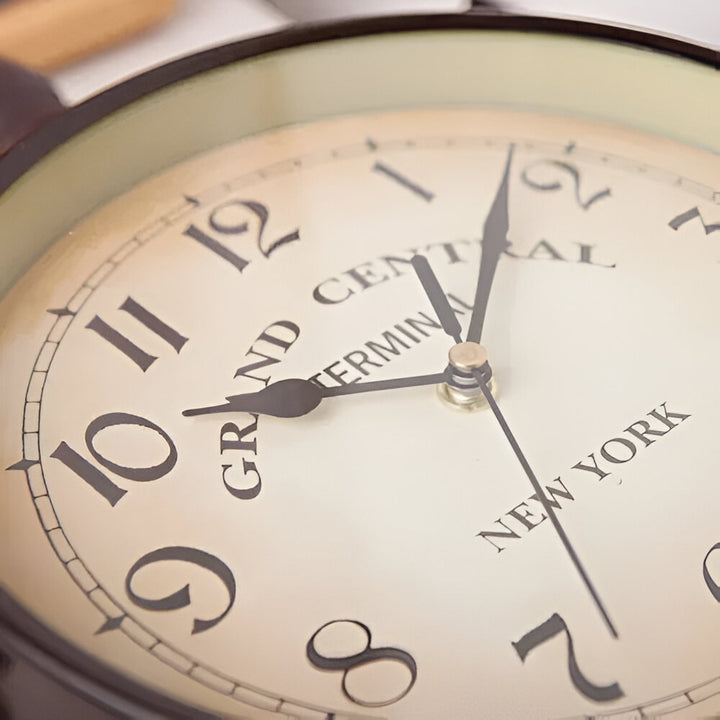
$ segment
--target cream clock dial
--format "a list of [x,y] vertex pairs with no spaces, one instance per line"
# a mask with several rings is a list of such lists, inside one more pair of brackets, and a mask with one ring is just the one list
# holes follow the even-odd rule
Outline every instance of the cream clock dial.
[[[717,326],[720,218],[716,140],[711,127],[684,125],[681,113],[660,115],[666,94],[653,86],[632,108],[632,88],[665,66],[679,93],[706,91],[710,79],[701,65],[605,43],[543,35],[437,30],[433,35],[410,32],[302,46],[226,67],[143,99],[62,146],[9,189],[0,202],[0,222],[20,229],[0,313],[0,376],[3,394],[0,577],[6,595],[62,639],[123,676],[216,717],[313,720],[470,718],[697,717],[720,709],[720,666],[713,640],[720,627],[716,472],[720,349]],[[414,62],[431,47],[445,71],[504,57],[507,88],[485,71],[435,79],[426,58],[424,79],[406,87]],[[617,68],[630,56],[635,68],[582,97],[563,94],[572,73]],[[312,72],[331,60],[360,79],[350,94],[332,84],[306,102]],[[541,71],[524,79],[509,58],[534,53]],[[224,113],[255,103],[233,130]],[[389,83],[372,51],[399,70]]]

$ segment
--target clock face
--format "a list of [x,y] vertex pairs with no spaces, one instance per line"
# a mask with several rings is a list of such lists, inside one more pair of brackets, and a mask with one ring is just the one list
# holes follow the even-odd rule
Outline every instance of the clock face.
[[[350,113],[266,130],[207,151],[152,176],[85,216],[49,249],[1,302],[0,367],[6,417],[0,430],[1,492],[2,581],[10,593],[54,631],[125,674],[222,717],[427,720],[442,717],[693,717],[716,710],[720,663],[713,639],[720,626],[716,471],[720,348],[717,326],[720,211],[716,154],[648,132],[546,111],[430,107]],[[492,371],[497,414],[484,402],[468,413],[440,375],[453,347],[412,258],[426,257],[465,340],[477,303],[478,267],[502,234],[482,335]],[[286,410],[312,388],[317,407]],[[492,219],[507,200],[508,234]],[[299,381],[273,401],[270,393],[286,378]]]

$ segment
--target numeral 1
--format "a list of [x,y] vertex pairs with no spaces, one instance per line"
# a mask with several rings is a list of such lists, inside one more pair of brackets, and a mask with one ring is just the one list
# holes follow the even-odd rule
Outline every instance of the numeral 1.
[[101,495],[114,507],[127,491],[119,487],[109,479],[107,475],[98,469],[69,446],[63,440],[50,456],[58,460],[80,477],[97,492]]
[[[145,372],[157,358],[145,351],[96,315],[85,327],[91,329],[119,350],[129,358]],[[119,309],[129,314],[171,346],[178,354],[188,339],[175,330],[132,298],[128,297]]]
[[377,161],[373,167],[373,171],[377,172],[389,178],[400,185],[404,187],[427,202],[431,202],[434,198],[434,194],[387,165],[381,162]]

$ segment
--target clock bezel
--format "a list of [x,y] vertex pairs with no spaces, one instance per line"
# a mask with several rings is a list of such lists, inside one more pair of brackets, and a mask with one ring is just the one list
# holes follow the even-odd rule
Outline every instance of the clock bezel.
[[61,144],[99,120],[136,101],[168,86],[220,67],[277,51],[315,43],[371,35],[422,30],[499,30],[570,35],[629,44],[682,57],[720,69],[720,50],[697,45],[677,37],[658,35],[632,28],[561,18],[479,13],[460,14],[384,16],[335,21],[325,24],[302,25],[216,47],[174,60],[124,81],[69,109],[13,148],[0,162],[0,195],[37,162]]
[[[268,35],[232,43],[179,59],[130,79],[67,111],[11,150],[0,162],[0,194],[7,190],[54,149],[117,111],[160,90],[215,69],[282,50],[318,43],[371,35],[440,30],[498,30],[573,36],[626,44],[670,54],[701,63],[716,69],[720,68],[720,51],[699,46],[677,38],[656,35],[633,29],[565,19],[470,13],[461,15],[415,15],[362,18],[317,25],[293,27]],[[216,716],[185,705],[107,666],[42,624],[0,587],[0,628],[4,646],[78,694],[92,699],[96,704],[140,718],[211,718]]]

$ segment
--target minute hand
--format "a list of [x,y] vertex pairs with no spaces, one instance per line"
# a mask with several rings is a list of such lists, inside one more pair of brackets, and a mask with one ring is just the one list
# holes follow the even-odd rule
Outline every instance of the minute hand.
[[467,335],[467,341],[480,343],[488,301],[497,265],[502,252],[508,247],[507,235],[509,224],[508,204],[509,184],[509,173],[515,145],[510,144],[503,176],[485,222],[483,232],[481,256],[478,279],[473,307]]

